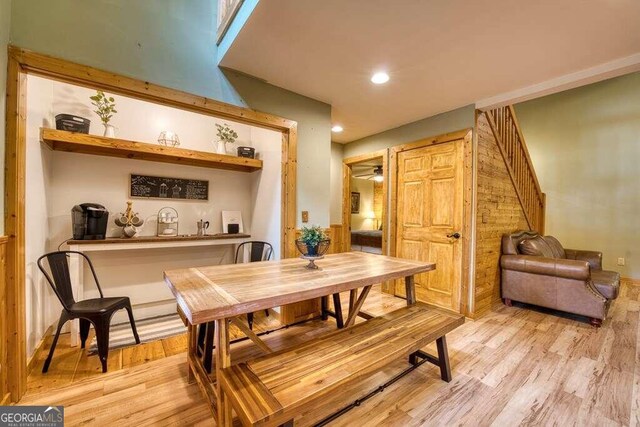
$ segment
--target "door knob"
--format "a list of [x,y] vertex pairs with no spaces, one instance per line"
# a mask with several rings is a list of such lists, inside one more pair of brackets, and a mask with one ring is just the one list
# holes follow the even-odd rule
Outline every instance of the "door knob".
[[449,238],[458,239],[461,237],[461,234],[458,232],[454,232],[456,233],[447,234],[448,239]]

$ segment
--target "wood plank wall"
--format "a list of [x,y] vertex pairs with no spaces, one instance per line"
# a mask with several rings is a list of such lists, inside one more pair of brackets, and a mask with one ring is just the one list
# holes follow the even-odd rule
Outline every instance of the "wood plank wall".
[[0,236],[0,405],[5,405],[9,403],[10,397],[8,380],[7,375],[7,364],[8,348],[7,341],[8,337],[7,322],[6,286],[5,273],[6,275],[6,244],[8,240],[6,236]]
[[477,318],[488,311],[492,305],[500,301],[500,273],[499,262],[501,251],[501,238],[503,234],[523,229],[529,230],[528,224],[494,136],[484,113],[479,113],[476,125],[478,144],[477,153],[478,159],[477,182],[477,206],[475,296],[475,304],[473,317]]
[[373,211],[377,220],[378,227],[380,226],[381,222],[384,203],[383,196],[383,183],[374,181],[373,202]]

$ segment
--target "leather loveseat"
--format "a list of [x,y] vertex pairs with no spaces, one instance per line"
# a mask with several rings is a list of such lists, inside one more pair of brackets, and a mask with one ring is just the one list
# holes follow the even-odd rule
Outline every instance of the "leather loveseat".
[[620,275],[616,272],[602,270],[602,256],[600,252],[564,249],[558,240],[551,236],[541,236],[535,232],[521,231],[516,233],[503,235],[501,260],[502,296],[506,305],[510,306],[512,301],[522,302],[589,317],[593,325],[600,326],[605,317],[611,301],[618,296],[620,284]]

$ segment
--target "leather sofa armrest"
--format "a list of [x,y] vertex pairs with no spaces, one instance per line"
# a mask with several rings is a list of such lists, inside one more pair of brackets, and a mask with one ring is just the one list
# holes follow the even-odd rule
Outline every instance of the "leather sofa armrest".
[[503,269],[518,271],[533,274],[538,274],[586,281],[590,279],[590,266],[587,261],[564,259],[558,259],[524,255],[502,255],[500,263]]
[[597,251],[576,250],[572,249],[565,249],[565,255],[567,259],[585,261],[589,263],[592,269],[597,270],[602,270],[602,253]]

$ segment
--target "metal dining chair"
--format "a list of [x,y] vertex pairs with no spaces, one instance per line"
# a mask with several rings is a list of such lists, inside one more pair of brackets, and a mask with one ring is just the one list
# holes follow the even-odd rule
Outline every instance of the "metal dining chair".
[[[74,319],[79,319],[81,343],[81,348],[84,348],[92,323],[95,330],[99,356],[102,366],[102,373],[107,372],[107,362],[109,347],[109,334],[111,318],[116,311],[122,309],[127,310],[131,326],[136,343],[140,343],[129,297],[104,297],[94,268],[89,258],[84,253],[73,251],[58,251],[43,255],[37,261],[37,265],[44,275],[63,307],[58,324],[56,333],[47,358],[42,369],[43,374],[47,372],[63,325],[68,321]],[[72,254],[80,255],[87,262],[93,275],[94,280],[101,297],[76,301],[73,296],[69,265],[69,256]],[[48,263],[50,274],[42,263],[45,258]]]
[[[270,261],[273,255],[273,248],[270,243],[262,241],[248,241],[237,246],[234,263],[236,264],[244,262],[249,262]],[[254,318],[254,313],[248,313],[247,317],[249,328],[252,330]],[[269,317],[269,309],[265,310],[265,315]],[[245,256],[248,248],[248,257]]]

